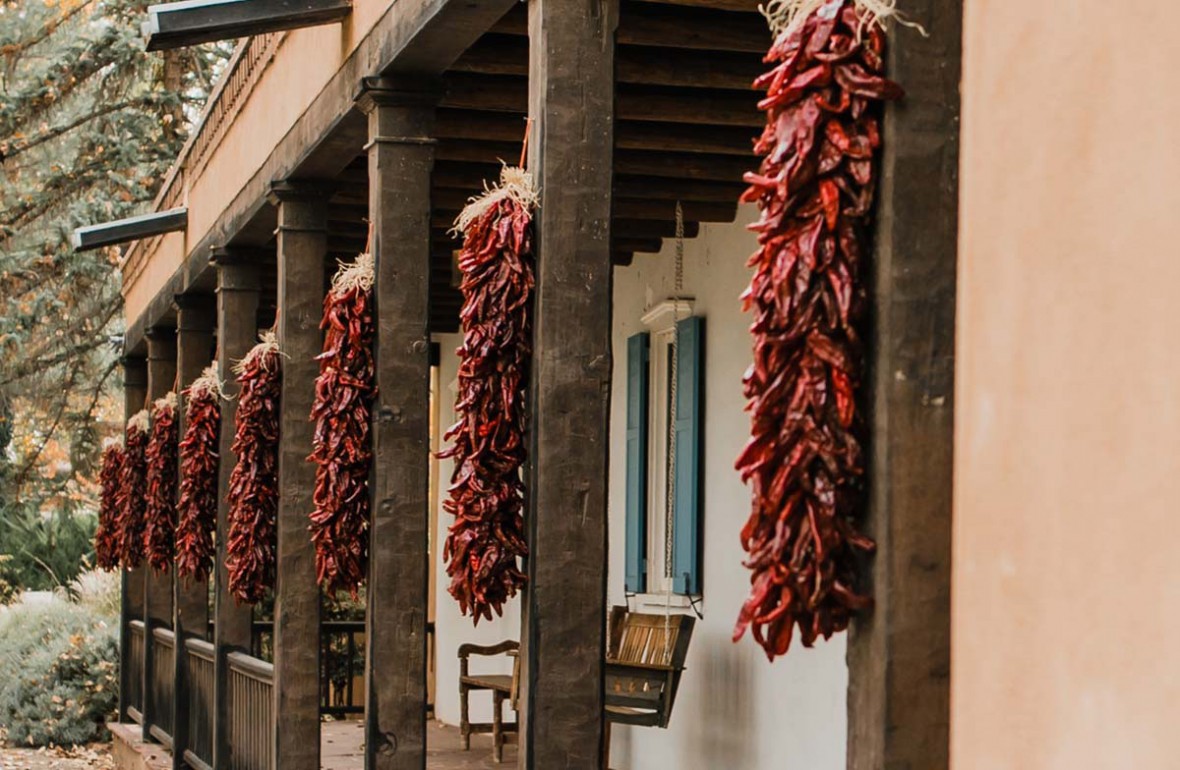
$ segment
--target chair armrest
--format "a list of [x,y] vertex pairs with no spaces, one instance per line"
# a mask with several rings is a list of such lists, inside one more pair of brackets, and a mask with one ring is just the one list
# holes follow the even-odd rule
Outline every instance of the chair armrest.
[[468,643],[463,644],[459,646],[457,656],[461,659],[465,659],[472,655],[489,656],[512,652],[519,650],[519,642],[512,640],[506,640],[495,645],[485,646]]

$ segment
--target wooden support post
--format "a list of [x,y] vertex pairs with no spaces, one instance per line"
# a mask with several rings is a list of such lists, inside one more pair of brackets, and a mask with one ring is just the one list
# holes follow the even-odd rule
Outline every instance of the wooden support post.
[[588,3],[577,0],[529,0],[529,112],[534,122],[529,162],[543,197],[537,216],[538,258],[531,402],[532,443],[528,511],[530,538],[523,644],[526,678],[520,767],[529,770],[556,768],[587,770],[603,768],[603,696],[606,619],[608,430],[612,358],[611,343],[612,272],[610,235],[614,101],[613,65],[618,0]]
[[374,460],[370,481],[372,512],[366,622],[366,767],[370,770],[417,770],[426,766],[428,544],[429,536],[429,359],[430,183],[435,148],[431,133],[438,93],[423,90],[423,78],[394,84],[372,78],[365,81],[357,103],[369,118],[368,157],[372,248],[376,263],[375,300],[378,323],[376,362],[378,401],[374,406],[373,437]]
[[[144,659],[142,687],[143,736],[145,741],[152,740],[151,727],[155,722],[157,707],[155,703],[152,682],[154,647],[153,629],[158,626],[170,626],[172,617],[172,570],[156,571],[149,566],[145,557],[143,568],[145,589],[144,594]],[[153,327],[146,332],[148,354],[147,367],[147,404],[149,411],[153,402],[174,389],[177,369],[177,353],[176,332],[174,328]]]
[[216,544],[214,630],[215,660],[214,707],[214,747],[213,766],[215,770],[230,770],[232,757],[229,739],[230,717],[227,656],[231,651],[250,651],[253,613],[251,606],[238,604],[228,591],[228,575],[225,562],[228,525],[228,496],[229,478],[236,461],[232,448],[238,388],[231,369],[258,341],[257,316],[259,301],[259,271],[257,263],[241,252],[220,251],[215,256],[218,275],[217,303],[218,361],[229,399],[223,401],[220,436],[219,499]]
[[[120,626],[120,679],[119,722],[132,721],[128,711],[129,705],[141,712],[144,703],[129,704],[128,697],[133,688],[132,684],[133,676],[142,680],[142,672],[135,669],[130,658],[130,621],[143,618],[144,576],[146,567],[133,570],[121,569],[122,580]],[[122,361],[124,373],[125,421],[143,408],[147,394],[147,364],[145,358],[126,356]]]
[[[189,720],[183,717],[188,713],[189,705],[185,640],[190,637],[205,639],[208,633],[208,582],[177,578],[173,579],[173,627],[175,634],[173,706],[174,723],[173,730],[172,766],[174,770],[184,770],[188,767],[183,755],[189,744]],[[216,318],[214,299],[207,295],[178,295],[175,299],[177,310],[177,365],[179,380],[178,424],[182,438],[186,427],[184,391],[211,362]]]
[[277,293],[279,345],[284,353],[281,407],[277,531],[277,583],[274,608],[275,752],[276,767],[293,770],[318,770],[320,764],[319,679],[320,653],[320,592],[316,581],[315,550],[308,534],[308,515],[314,508],[312,497],[316,468],[306,459],[312,450],[314,424],[309,420],[318,370],[316,358],[322,351],[322,334],[319,327],[322,314],[327,247],[326,213],[329,189],[321,184],[286,182],[273,187],[270,200],[278,206],[278,284]]
[[871,570],[876,609],[853,624],[849,646],[848,769],[853,770],[912,767],[946,768],[949,762],[950,628],[954,352],[956,274],[961,0],[925,0],[907,5],[907,13],[931,32],[929,38],[898,28],[891,38],[887,69],[890,77],[905,85],[906,98],[886,113],[876,250],[872,261],[873,289],[870,484],[868,532],[879,544]]

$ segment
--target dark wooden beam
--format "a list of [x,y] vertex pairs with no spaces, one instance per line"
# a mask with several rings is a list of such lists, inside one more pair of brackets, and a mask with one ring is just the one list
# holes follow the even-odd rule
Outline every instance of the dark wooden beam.
[[[675,48],[663,48],[630,46],[617,49],[615,79],[617,83],[670,86],[698,89],[750,89],[755,78],[767,69],[758,55],[718,51],[702,52]],[[485,36],[454,63],[451,71],[493,75],[527,76],[528,40],[508,35],[485,35]]]
[[[707,117],[701,124],[681,123],[621,121],[615,127],[615,149],[669,152],[695,152],[741,156],[748,159],[751,169],[755,166],[752,149],[753,141],[760,132],[751,127],[708,125]],[[440,139],[467,141],[472,140],[520,144],[525,117],[523,113],[444,109],[439,112],[437,135]]]
[[707,8],[721,11],[744,12],[756,15],[759,5],[759,0],[634,0],[638,2],[657,3],[676,7]]
[[342,22],[351,12],[351,3],[346,0],[182,0],[148,7],[148,19],[143,23],[143,33],[147,41],[147,50],[154,51],[191,46],[213,41],[228,40],[291,29]]
[[[216,319],[214,296],[191,294],[176,297],[177,313],[177,366],[179,383],[178,426],[182,438],[187,425],[184,391],[212,361]],[[172,714],[187,715],[189,708],[189,683],[185,640],[192,637],[205,639],[208,631],[208,582],[177,578],[173,582],[173,628],[175,635]],[[184,759],[184,751],[190,746],[189,719],[173,718],[173,744],[171,752],[173,770],[185,770],[188,766]]]
[[530,0],[528,106],[536,128],[529,161],[543,198],[536,217],[538,259],[531,391],[531,441],[528,506],[529,553],[522,652],[525,677],[520,765],[525,770],[602,768],[603,764],[603,703],[607,581],[607,496],[612,333],[611,188],[615,114],[614,59],[619,0]]
[[[728,155],[713,155],[697,153],[680,153],[651,150],[616,150],[614,154],[615,173],[670,178],[741,182],[743,174],[755,167],[752,160]],[[514,162],[520,148],[519,143],[470,140],[462,141],[452,140],[440,142],[437,154],[439,161],[472,163],[479,166],[482,173],[488,176],[488,181],[495,181],[502,161]]]
[[273,736],[275,766],[295,770],[320,770],[320,591],[316,577],[315,549],[308,535],[308,515],[314,508],[315,466],[306,461],[312,447],[315,425],[310,419],[323,337],[319,327],[324,299],[327,245],[326,210],[330,190],[320,183],[288,182],[275,185],[271,198],[278,208],[277,273],[278,341],[284,354],[280,426],[274,645],[276,730]]
[[760,131],[751,127],[709,125],[707,116],[701,124],[675,124],[651,122],[621,122],[616,129],[616,150],[656,150],[669,152],[702,153],[741,156],[751,169],[757,166],[753,154],[753,143]]
[[873,258],[870,374],[871,436],[866,458],[870,488],[867,529],[878,545],[871,572],[876,609],[853,623],[848,650],[848,770],[875,770],[882,767],[948,767],[950,748],[952,502],[960,85],[962,0],[927,0],[908,5],[906,11],[930,32],[929,38],[898,29],[888,53],[887,72],[906,87],[906,99],[888,108],[883,123],[884,150],[880,168],[879,214]]
[[[626,120],[759,127],[764,124],[764,118],[758,111],[756,93],[743,91],[658,87],[621,84],[617,87],[615,108],[617,120]],[[447,93],[442,105],[449,108],[516,113],[524,112],[527,95],[527,79],[512,76],[452,73],[447,76]]]
[[[765,54],[772,41],[767,23],[761,15],[720,10],[704,7],[677,7],[641,2],[630,2],[622,5],[616,41],[619,46],[648,46],[689,50],[724,51]],[[491,31],[500,34],[527,36],[527,14],[514,11],[499,21]]]
[[187,208],[178,208],[171,210],[127,218],[106,223],[76,228],[73,232],[71,238],[74,251],[79,252],[125,243],[157,235],[183,230],[187,225]]
[[[141,710],[144,703],[130,704],[128,698],[133,688],[132,684],[133,678],[142,678],[142,671],[135,668],[130,657],[130,620],[139,620],[143,618],[144,580],[146,565],[134,570],[122,569],[121,609],[120,614],[120,662],[119,719],[123,722],[132,721],[127,709],[133,704],[137,710]],[[144,407],[147,395],[147,363],[145,358],[136,356],[126,356],[122,359],[124,390],[124,422]]]
[[372,770],[422,770],[426,767],[427,635],[429,559],[430,377],[429,337],[430,185],[434,148],[430,133],[438,97],[429,78],[418,78],[412,91],[385,81],[366,79],[357,103],[369,118],[368,168],[372,243],[376,274],[374,292],[378,328],[375,349],[377,392],[373,424],[373,466],[370,482],[372,509],[366,619],[366,767]]
[[235,427],[238,386],[232,373],[232,365],[244,357],[258,341],[259,272],[257,257],[248,253],[221,250],[215,257],[218,276],[217,303],[218,351],[217,358],[227,397],[221,403],[221,421],[219,451],[219,484],[214,597],[214,624],[215,666],[213,736],[213,767],[219,768],[231,767],[231,749],[229,737],[231,710],[228,682],[228,654],[235,651],[250,652],[253,609],[248,605],[239,605],[229,592],[226,559],[229,478],[237,459],[232,449]]
[[611,242],[612,250],[616,252],[645,253],[655,253],[659,252],[662,246],[662,239],[658,237],[612,237]]
[[[172,573],[170,569],[157,571],[149,567],[145,558],[143,566],[144,576],[144,653],[142,721],[144,740],[152,742],[151,729],[164,705],[156,703],[152,675],[155,651],[154,628],[171,626],[172,616]],[[154,327],[147,332],[147,407],[150,413],[153,401],[164,396],[174,389],[177,371],[177,344],[175,327]]]

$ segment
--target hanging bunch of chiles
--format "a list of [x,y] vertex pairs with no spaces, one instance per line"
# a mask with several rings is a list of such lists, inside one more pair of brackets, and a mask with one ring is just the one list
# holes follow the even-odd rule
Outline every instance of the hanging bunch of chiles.
[[176,567],[178,575],[200,582],[207,580],[211,572],[215,553],[214,536],[217,522],[221,384],[217,364],[213,363],[186,389],[185,432],[179,446],[181,475],[176,542]]
[[110,572],[120,565],[121,554],[120,529],[118,524],[120,495],[124,458],[124,450],[121,440],[111,439],[105,443],[99,476],[100,488],[100,502],[97,528],[94,538],[97,567]]
[[174,391],[153,402],[150,435],[146,450],[147,474],[144,544],[149,565],[159,573],[170,567],[174,557],[174,536],[176,525],[176,507],[178,456],[177,398]]
[[138,568],[144,560],[144,539],[146,500],[145,494],[147,470],[146,455],[149,419],[147,410],[141,410],[128,420],[125,438],[124,458],[117,502],[118,518],[116,522],[122,565],[128,569]]
[[371,461],[370,420],[375,388],[373,349],[375,322],[371,292],[374,278],[374,260],[370,254],[361,254],[352,265],[341,265],[326,296],[321,326],[325,334],[311,417],[316,424],[310,460],[317,465],[310,530],[316,550],[317,580],[331,596],[339,590],[349,590],[354,596],[366,576],[370,506],[368,483]]
[[235,367],[240,390],[233,450],[238,459],[229,481],[229,516],[226,548],[229,589],[238,602],[253,604],[263,599],[266,591],[274,586],[275,574],[276,523],[278,496],[278,450],[280,418],[281,376],[280,353],[274,332],[262,334],[261,340]]
[[457,599],[464,614],[491,619],[526,581],[517,559],[527,555],[523,519],[524,491],[520,470],[526,459],[525,433],[527,422],[525,399],[531,356],[531,301],[534,286],[532,216],[538,200],[531,176],[520,168],[505,167],[500,184],[472,201],[456,221],[456,230],[465,236],[459,259],[464,303],[460,317],[465,339],[457,352],[460,359],[456,412],[460,418],[443,437],[453,444],[439,456],[454,459],[454,471],[445,510],[454,515],[444,549],[452,596]]
[[752,575],[752,591],[741,611],[733,637],[739,640],[748,627],[771,659],[787,652],[796,624],[805,647],[846,628],[852,613],[872,606],[870,597],[857,593],[860,556],[874,549],[874,543],[858,532],[864,473],[861,439],[865,425],[858,402],[863,360],[861,333],[866,301],[864,279],[883,101],[901,97],[901,88],[883,77],[884,20],[893,14],[891,0],[782,0],[766,10],[777,36],[765,60],[774,66],[754,84],[767,92],[760,104],[768,123],[755,149],[763,157],[760,172],[745,175],[750,186],[741,200],[758,204],[762,216],[751,228],[758,234],[759,250],[749,262],[756,271],[742,301],[753,315],[753,364],[743,380],[752,418],[752,437],[735,465],[753,492],[753,511],[741,534]]

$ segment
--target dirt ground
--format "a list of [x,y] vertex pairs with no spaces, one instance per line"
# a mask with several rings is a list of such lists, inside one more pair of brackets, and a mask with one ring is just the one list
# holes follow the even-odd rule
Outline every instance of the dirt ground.
[[107,744],[96,744],[95,745],[70,749],[51,748],[33,749],[18,749],[0,745],[0,770],[111,770],[115,767]]

